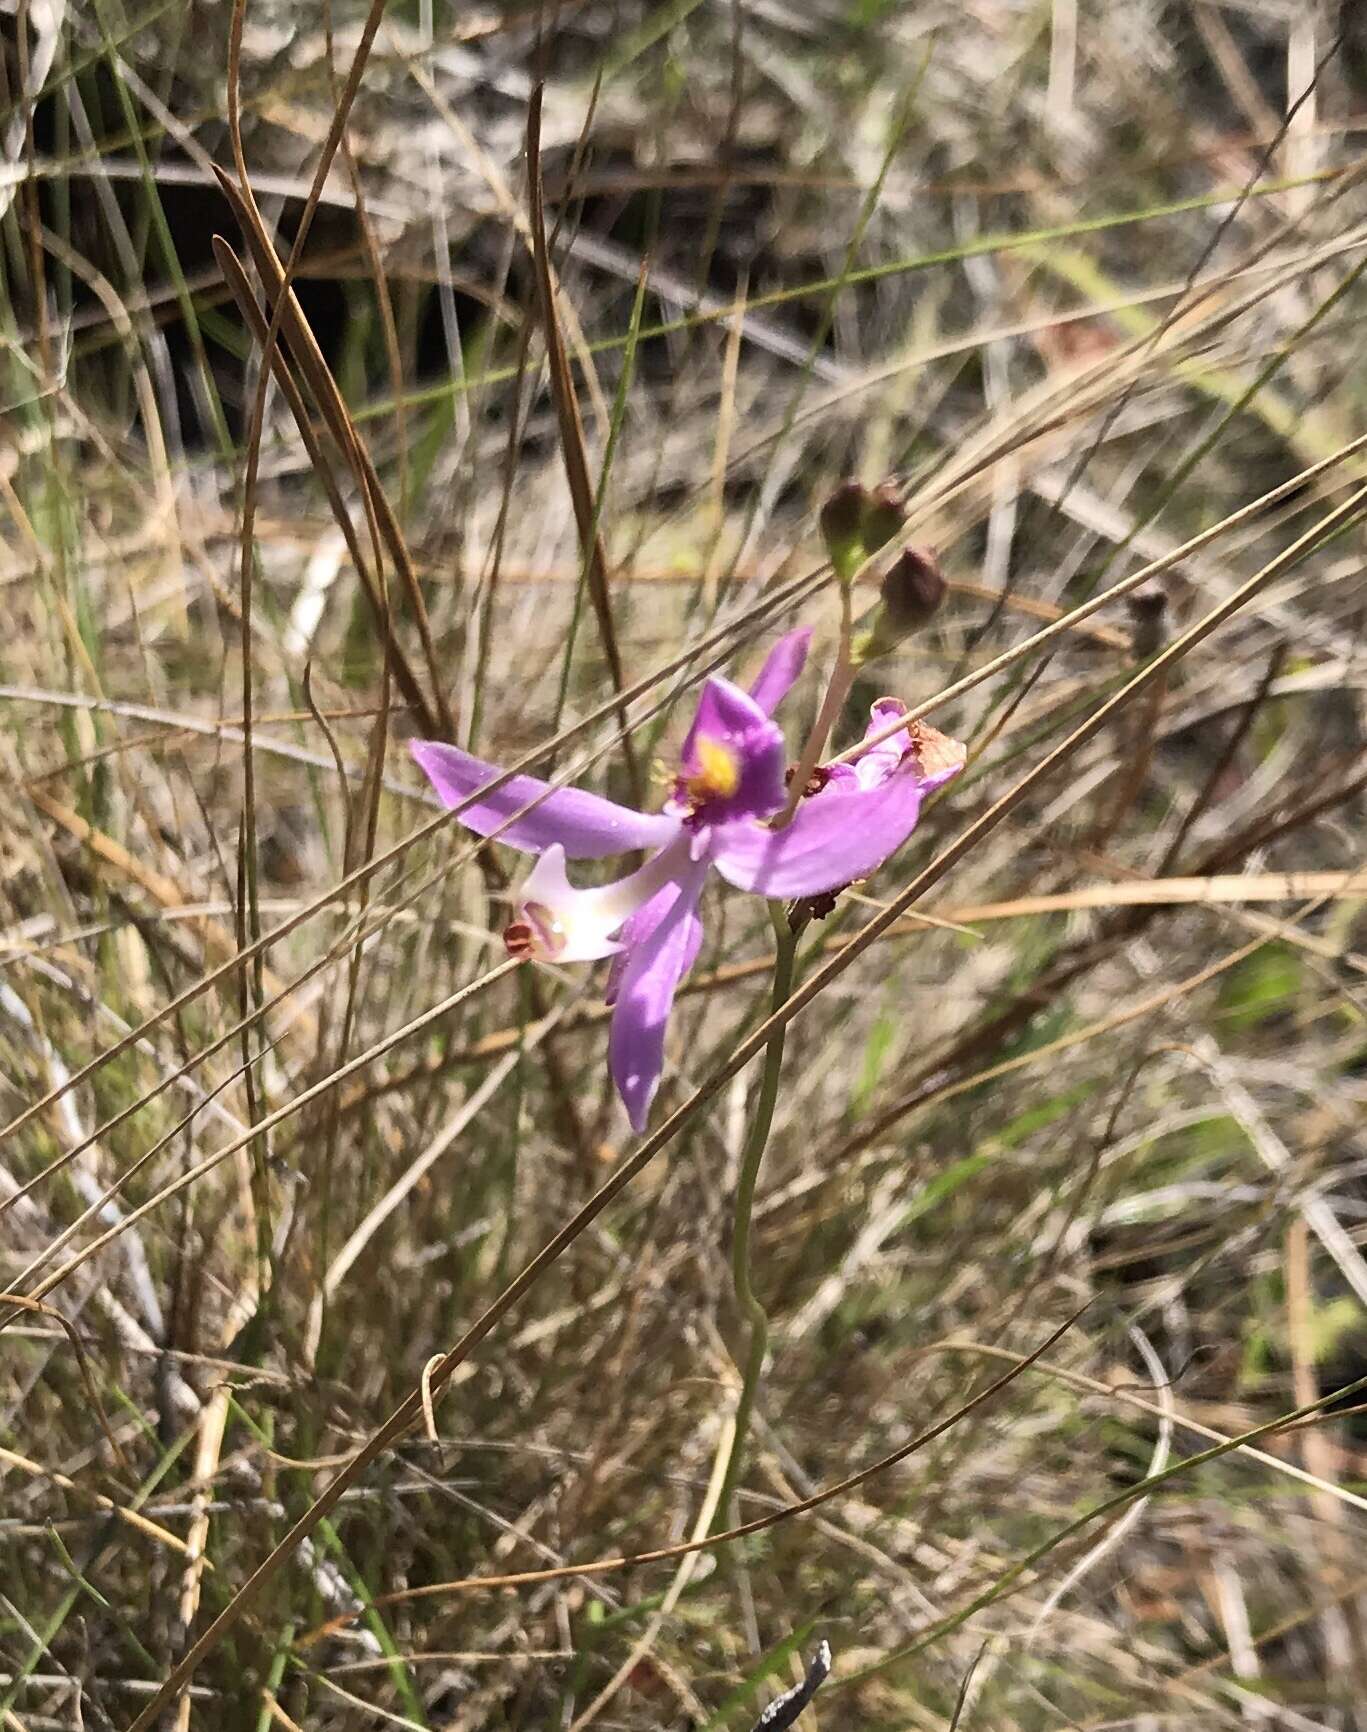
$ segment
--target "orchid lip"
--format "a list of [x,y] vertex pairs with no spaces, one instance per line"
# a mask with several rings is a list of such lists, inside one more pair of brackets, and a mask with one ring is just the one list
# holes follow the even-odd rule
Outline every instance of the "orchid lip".
[[580,889],[570,883],[565,873],[563,848],[554,844],[541,855],[522,887],[514,921],[503,931],[504,942],[510,957],[548,962],[590,961],[616,954],[623,947],[616,936],[629,917],[678,873],[689,853],[689,838],[676,831],[676,839],[635,872],[600,887]]

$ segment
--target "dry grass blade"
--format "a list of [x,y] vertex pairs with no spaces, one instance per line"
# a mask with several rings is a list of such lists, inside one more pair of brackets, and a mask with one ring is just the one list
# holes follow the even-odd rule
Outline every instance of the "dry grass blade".
[[[251,197],[220,172],[219,187],[229,202],[272,304],[271,318],[259,338],[263,357],[274,361],[273,329],[284,337],[335,442],[354,468],[373,536],[378,535],[403,584],[405,597],[420,636],[432,686],[431,695],[423,695],[410,668],[407,675],[421,722],[429,732],[452,731],[453,723],[421,586],[405,540],[361,435],[350,415],[290,283],[288,267],[281,264]],[[396,668],[406,664],[384,592],[372,574],[367,587],[369,600],[385,642],[386,654]],[[302,410],[290,406],[305,438]],[[358,574],[365,570],[365,561],[357,561]],[[260,317],[249,317],[255,332]]]
[[15,1293],[0,1293],[0,1305],[14,1305],[22,1311],[29,1311],[50,1319],[60,1327],[74,1352],[83,1385],[111,1453],[126,1476],[131,1473],[130,1465],[110,1425],[96,1385],[86,1351],[74,1326],[59,1310]]
[[965,1625],[976,1613],[1015,1591],[1035,1566],[1075,1536],[1166,1483],[1317,1416],[1342,1396],[1367,1388],[1367,1376],[1339,1391],[1324,1396],[1182,1459],[1097,1504],[1055,1532],[1048,1539],[1011,1563],[992,1586],[906,1647],[859,1673],[840,1679],[836,1687],[849,1686],[878,1673],[882,1673],[929,1648],[953,1630]]
[[[68,1475],[46,1467],[4,1446],[0,1446],[0,1463],[29,1475],[49,1481],[75,1497],[107,1513],[132,1530],[179,1554],[188,1555],[188,1547],[185,1541],[131,1507],[121,1504]],[[16,1296],[4,1295],[7,1301],[19,1302]]]
[[[344,1063],[279,1107],[265,1114],[249,1131],[199,1161],[84,1247],[80,1252],[46,1276],[28,1299],[40,1299],[67,1280],[72,1273],[150,1214],[181,1193],[231,1157],[250,1147],[259,1138],[325,1096],[395,1047],[460,1006],[479,991],[487,989],[518,965],[508,960],[484,976],[464,986],[399,1029]],[[58,1237],[20,1277],[28,1280],[75,1231],[74,1227]],[[112,1198],[116,1185],[80,1219],[79,1225]]]
[[[186,906],[188,900],[172,880],[139,860],[113,838],[95,828],[77,812],[39,788],[29,786],[25,793],[36,807],[85,847],[107,867],[146,893],[164,910],[177,910]],[[237,950],[231,934],[216,920],[196,916],[193,924],[203,937],[207,952],[218,958],[236,958]]]
[[[386,654],[405,699],[413,707],[423,728],[431,729],[441,725],[403,647],[394,631],[393,622],[368,559],[361,549],[350,514],[318,442],[304,400],[283,355],[277,350],[271,352],[275,376],[284,392],[315,473],[320,480],[379,629],[385,636]],[[237,308],[264,353],[269,322],[261,312],[241,264],[226,242],[215,236],[214,253]],[[287,340],[297,336],[303,322],[296,305],[287,312],[283,327]],[[309,346],[301,341],[295,355],[302,354],[301,367],[308,377],[315,358]],[[323,374],[314,366],[311,382],[316,398],[322,388],[321,402],[329,403],[331,395],[321,385]],[[240,218],[247,233],[252,232],[244,210]],[[378,483],[370,498],[380,497]]]
[[[626,682],[612,609],[607,558],[593,486],[590,480],[583,425],[562,335],[546,234],[540,152],[543,87],[538,84],[532,88],[528,108],[526,140],[530,224],[540,308],[563,459],[579,534],[586,583],[598,625],[603,651],[615,691],[622,699]],[[635,803],[643,803],[644,786],[623,707],[619,711],[623,755]]]

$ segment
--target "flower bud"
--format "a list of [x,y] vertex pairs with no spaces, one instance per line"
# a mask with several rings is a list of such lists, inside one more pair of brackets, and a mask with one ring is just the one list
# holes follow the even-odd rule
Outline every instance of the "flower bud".
[[867,495],[862,520],[862,539],[866,556],[878,552],[890,542],[904,527],[907,515],[892,483],[884,483]]
[[822,506],[819,519],[821,532],[837,577],[846,583],[865,558],[863,523],[868,497],[866,489],[856,481],[847,481],[836,489]]
[[946,585],[932,549],[908,547],[901,553],[887,572],[881,587],[882,612],[886,615],[888,624],[900,634],[915,630],[929,621],[942,605],[946,592]]
[[941,607],[947,587],[934,555],[929,549],[906,548],[894,561],[883,580],[880,606],[875,610],[871,625],[858,635],[852,648],[852,658],[857,666],[891,652],[901,640],[927,623]]

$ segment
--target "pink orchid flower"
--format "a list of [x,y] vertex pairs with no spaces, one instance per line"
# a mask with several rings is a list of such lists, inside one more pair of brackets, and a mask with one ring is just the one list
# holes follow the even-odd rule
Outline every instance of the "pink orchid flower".
[[[821,768],[788,824],[777,829],[766,823],[787,804],[785,739],[770,714],[801,673],[811,632],[798,629],[776,642],[748,694],[723,676],[707,679],[681,752],[679,771],[661,813],[643,813],[577,788],[555,789],[532,775],[515,775],[481,801],[473,797],[503,772],[458,748],[435,741],[413,741],[410,749],[439,796],[467,828],[539,857],[516,896],[516,917],[503,934],[510,954],[563,963],[615,958],[607,995],[613,1006],[609,1066],[634,1131],[643,1129],[662,1072],[666,1026],[678,985],[696,960],[702,937],[699,903],[705,879],[713,866],[733,886],[771,898],[806,898],[836,891],[871,873],[896,851],[915,828],[924,795],[956,775],[965,760],[962,746],[918,722],[875,744],[854,762]],[[576,889],[565,874],[566,859],[593,859],[639,850],[650,854],[639,870],[601,887]],[[874,704],[869,735],[887,727],[905,707],[892,698]]]

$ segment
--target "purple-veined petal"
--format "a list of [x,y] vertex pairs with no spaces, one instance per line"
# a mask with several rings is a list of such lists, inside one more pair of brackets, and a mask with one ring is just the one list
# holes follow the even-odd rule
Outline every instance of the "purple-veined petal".
[[616,994],[609,1041],[610,1069],[634,1131],[643,1130],[662,1071],[666,1026],[678,985],[697,957],[703,930],[697,907],[709,864],[706,857],[693,862],[634,915],[622,935],[629,947],[616,965],[610,989]]
[[[460,813],[460,822],[480,836],[498,832],[498,840],[525,851],[538,852],[559,843],[568,858],[600,858],[632,850],[663,847],[678,834],[678,820],[662,814],[641,813],[577,788],[552,789],[540,778],[517,774],[483,800],[477,801]],[[502,773],[498,768],[446,743],[415,739],[409,749],[445,805],[457,807]],[[509,824],[507,820],[544,794],[541,803]]]
[[786,634],[774,644],[750,690],[750,695],[758,707],[766,714],[771,714],[802,672],[808,652],[812,633],[810,627],[802,627]]
[[780,809],[785,800],[785,749],[782,733],[750,695],[722,676],[713,676],[705,682],[693,722],[683,745],[678,799],[689,805],[696,825],[709,826],[742,818],[767,816]]
[[736,824],[717,834],[712,857],[719,871],[732,885],[776,898],[804,897],[834,891],[872,872],[899,848],[918,823],[924,784],[908,765],[873,789],[852,788],[847,780],[828,785],[819,795],[801,801],[790,824],[777,831],[755,823]]

